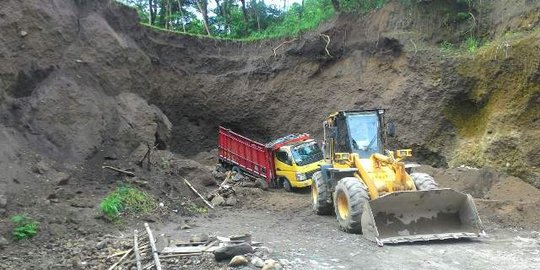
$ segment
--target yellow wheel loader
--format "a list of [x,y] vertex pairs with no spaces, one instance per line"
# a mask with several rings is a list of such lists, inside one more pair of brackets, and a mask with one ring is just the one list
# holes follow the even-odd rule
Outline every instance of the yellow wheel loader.
[[367,238],[379,244],[435,240],[476,237],[484,235],[483,226],[471,196],[451,189],[441,189],[430,175],[422,173],[410,173],[410,169],[402,160],[413,155],[410,149],[383,152],[386,137],[396,135],[393,123],[385,124],[384,110],[366,110],[364,111],[341,111],[330,115],[324,123],[324,154],[328,163],[321,166],[321,171],[314,174],[311,194],[313,211],[319,215],[329,215],[335,213],[340,228],[344,231],[352,233],[362,233]]

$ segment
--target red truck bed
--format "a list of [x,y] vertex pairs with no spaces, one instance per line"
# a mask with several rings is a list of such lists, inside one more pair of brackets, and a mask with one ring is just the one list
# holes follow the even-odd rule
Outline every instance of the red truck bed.
[[220,126],[219,128],[218,141],[218,154],[220,160],[240,167],[244,170],[256,176],[260,176],[269,182],[274,178],[274,166],[272,154],[272,149],[263,144],[240,135],[230,130]]
[[273,151],[278,149],[282,146],[291,143],[305,141],[311,137],[307,134],[293,134],[275,140],[267,144],[264,144],[247,138],[221,126],[220,125],[218,137],[218,153],[220,161],[235,165],[252,175],[264,178],[269,183],[275,178],[275,172],[273,155]]

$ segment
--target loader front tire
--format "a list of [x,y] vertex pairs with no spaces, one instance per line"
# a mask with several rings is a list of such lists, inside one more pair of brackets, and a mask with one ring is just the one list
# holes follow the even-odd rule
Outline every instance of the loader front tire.
[[430,190],[437,189],[439,188],[433,177],[431,175],[424,173],[412,173],[410,175],[412,179],[416,186],[417,190]]
[[334,204],[336,216],[340,229],[346,232],[353,233],[362,233],[361,220],[364,204],[369,201],[369,197],[368,192],[364,185],[360,181],[360,179],[353,177],[345,177],[338,182],[335,188],[334,197]]
[[314,173],[312,178],[313,182],[311,186],[311,190],[312,208],[315,214],[320,215],[330,215],[332,212],[331,193],[328,189],[328,186],[324,182],[320,171]]

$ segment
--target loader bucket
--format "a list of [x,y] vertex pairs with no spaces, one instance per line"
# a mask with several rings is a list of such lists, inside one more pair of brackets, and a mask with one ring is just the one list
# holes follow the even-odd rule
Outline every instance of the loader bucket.
[[394,243],[451,239],[478,237],[484,235],[483,226],[473,200],[471,196],[451,189],[437,189],[435,190],[394,192],[371,201],[365,204],[361,220],[363,233],[365,237],[382,245],[386,243]]

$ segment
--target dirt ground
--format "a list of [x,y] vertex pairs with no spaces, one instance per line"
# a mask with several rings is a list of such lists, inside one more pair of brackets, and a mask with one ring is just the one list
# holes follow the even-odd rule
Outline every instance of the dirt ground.
[[211,232],[216,235],[230,235],[250,233],[254,240],[262,242],[273,251],[273,256],[288,260],[287,269],[426,269],[430,268],[443,269],[538,269],[540,265],[540,233],[536,231],[501,228],[487,221],[487,237],[478,239],[408,244],[378,246],[358,235],[344,233],[337,228],[337,222],[333,216],[317,216],[310,211],[309,192],[287,193],[280,191],[264,192],[259,198],[239,209],[227,209],[209,217],[200,217],[190,220],[190,224],[194,224],[193,229],[177,231],[177,222],[158,225],[160,233],[169,234],[172,238],[189,239],[190,234]]

